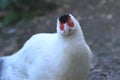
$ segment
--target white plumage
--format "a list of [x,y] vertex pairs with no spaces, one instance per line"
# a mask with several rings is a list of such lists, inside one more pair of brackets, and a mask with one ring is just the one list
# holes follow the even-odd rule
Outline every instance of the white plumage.
[[22,49],[19,50],[19,51],[14,54],[10,56],[4,57],[1,58],[0,61],[2,63],[0,76],[0,80],[85,80],[90,68],[91,57],[92,55],[91,51],[86,43],[80,26],[78,21],[70,14],[68,15],[64,15],[58,18],[57,21],[57,33],[50,34],[46,33],[42,33],[38,34],[35,35],[26,42]]

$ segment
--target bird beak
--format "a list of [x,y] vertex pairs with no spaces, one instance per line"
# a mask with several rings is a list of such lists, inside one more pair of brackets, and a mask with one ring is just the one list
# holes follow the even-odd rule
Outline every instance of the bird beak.
[[70,28],[66,25],[68,24],[64,24],[64,32],[66,35],[70,33]]

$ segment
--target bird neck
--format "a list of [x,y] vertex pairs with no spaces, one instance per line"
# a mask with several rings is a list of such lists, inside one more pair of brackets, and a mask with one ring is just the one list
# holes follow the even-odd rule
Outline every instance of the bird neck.
[[79,43],[84,42],[85,42],[84,36],[82,30],[77,30],[77,31],[70,35],[65,36],[63,35],[59,35],[58,33],[58,37],[59,41],[69,43],[81,42]]

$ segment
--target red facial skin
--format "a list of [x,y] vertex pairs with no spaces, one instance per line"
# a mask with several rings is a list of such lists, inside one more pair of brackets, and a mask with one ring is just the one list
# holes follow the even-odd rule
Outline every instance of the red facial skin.
[[[72,28],[74,27],[74,24],[72,20],[70,19],[72,18],[68,18],[67,23],[68,26]],[[64,29],[64,24],[60,22],[60,30],[63,31]]]
[[70,19],[72,18],[68,18],[67,25],[72,28],[73,26],[74,28],[74,24],[72,20]]
[[63,31],[64,30],[64,26],[60,21],[60,30]]

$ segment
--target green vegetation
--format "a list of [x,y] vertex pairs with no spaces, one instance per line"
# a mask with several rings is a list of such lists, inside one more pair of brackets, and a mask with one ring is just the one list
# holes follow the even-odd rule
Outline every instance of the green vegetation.
[[0,8],[4,9],[8,7],[11,3],[16,4],[17,4],[17,1],[19,0],[0,0]]
[[0,12],[4,12],[6,13],[3,17],[0,13],[0,22],[1,20],[3,24],[6,25],[14,24],[21,20],[25,20],[30,19],[35,16],[37,15],[41,15],[45,14],[45,12],[49,11],[47,10],[52,10],[56,8],[57,6],[57,4],[55,0],[0,0]]

